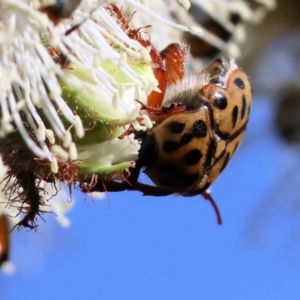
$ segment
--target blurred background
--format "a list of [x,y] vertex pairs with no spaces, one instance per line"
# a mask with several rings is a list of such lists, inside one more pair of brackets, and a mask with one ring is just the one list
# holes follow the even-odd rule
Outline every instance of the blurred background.
[[[187,198],[171,196],[159,198],[143,197],[137,192],[111,193],[102,200],[87,198],[80,193],[74,193],[75,207],[67,214],[72,223],[70,228],[64,229],[55,222],[53,215],[45,215],[45,223],[41,221],[37,232],[24,230],[12,232],[12,248],[11,259],[17,271],[11,275],[0,273],[0,300],[38,299],[300,299],[300,173],[300,101],[300,1],[277,0],[277,9],[271,12],[257,25],[245,24],[246,40],[240,47],[241,53],[238,63],[250,77],[254,92],[254,103],[246,137],[242,145],[224,172],[212,187],[212,193],[221,211],[224,224],[218,227],[212,207],[200,197]],[[148,182],[146,176],[142,174],[142,181]]]

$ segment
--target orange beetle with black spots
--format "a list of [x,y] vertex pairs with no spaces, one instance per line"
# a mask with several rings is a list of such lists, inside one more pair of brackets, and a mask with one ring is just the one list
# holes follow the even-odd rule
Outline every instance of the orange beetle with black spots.
[[[145,195],[160,196],[172,194],[179,194],[183,196],[190,196],[201,195],[212,203],[217,215],[217,222],[221,224],[221,217],[218,209],[208,189],[225,168],[243,138],[249,117],[252,100],[252,91],[248,76],[231,60],[219,59],[201,72],[192,76],[184,76],[184,66],[187,46],[179,44],[171,44],[163,51],[160,59],[164,60],[164,64],[159,63],[159,78],[163,78],[163,93],[153,92],[149,97],[147,105],[142,105],[141,109],[146,110],[150,118],[154,123],[154,127],[145,131],[135,132],[135,136],[141,143],[138,160],[135,167],[130,170],[130,175],[125,181],[106,181],[100,180],[91,190],[104,191],[139,190]],[[138,181],[139,172],[142,168],[156,186],[151,186]]]

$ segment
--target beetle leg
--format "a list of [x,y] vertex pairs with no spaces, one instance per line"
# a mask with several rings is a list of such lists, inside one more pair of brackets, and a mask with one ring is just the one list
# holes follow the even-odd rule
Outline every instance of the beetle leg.
[[[131,189],[136,190],[143,192],[143,195],[148,196],[165,196],[174,194],[164,189],[154,186],[152,186],[138,182],[137,182],[135,186]],[[216,214],[217,220],[217,222],[220,226],[222,223],[222,219],[221,214],[217,205],[212,196],[208,190],[205,191],[201,193],[201,194],[204,199],[209,201],[211,204]]]
[[141,168],[137,167],[134,168],[131,168],[130,167],[128,171],[123,171],[123,180],[121,181],[111,180],[107,180],[102,178],[92,179],[95,180],[92,184],[86,185],[82,185],[81,189],[82,189],[83,192],[116,192],[128,190],[134,190],[134,187],[138,179],[140,172]]
[[[142,192],[144,196],[154,196],[158,197],[161,196],[165,196],[173,194],[173,193],[162,188],[145,184],[140,182],[136,182],[136,184],[130,188],[128,189],[133,190],[134,190]],[[221,225],[222,223],[222,219],[221,214],[217,205],[212,196],[208,190],[205,191],[201,193],[201,195],[204,199],[209,201],[211,204],[216,214],[217,220],[217,224]]]
[[[139,182],[138,179],[141,169],[137,167],[138,168],[129,168],[129,172],[124,172],[124,180],[122,181],[107,180],[99,179],[97,181],[93,186],[89,188],[88,192],[117,192],[129,190],[134,191],[138,191],[142,192],[144,196],[154,196],[158,197],[161,196],[165,196],[173,194],[173,193],[165,189],[155,186],[153,186]],[[220,226],[222,224],[222,220],[220,212],[216,203],[208,190],[202,191],[201,189],[200,193],[199,191],[189,195],[181,195],[184,196],[195,196],[201,194],[204,199],[209,201],[213,207],[217,217],[217,222]],[[82,187],[83,193],[88,191]]]
[[[137,181],[136,183],[132,185],[128,182],[124,181],[120,182],[112,181],[106,181],[99,184],[99,183],[93,187],[92,191],[99,191],[116,192],[128,190],[134,191],[138,191],[142,192],[144,196],[156,196],[154,197],[167,196],[173,194],[173,193],[169,191],[159,187],[146,184]],[[205,191],[200,194],[204,199],[210,202],[216,214],[217,222],[220,226],[222,223],[222,219],[221,214],[217,205],[209,191]]]
[[137,182],[134,187],[133,190],[136,190],[142,192],[144,196],[165,196],[173,194],[173,193],[162,188],[156,187],[158,186],[153,186],[139,182]]
[[130,185],[125,181],[113,181],[99,180],[98,183],[93,186],[90,190],[90,192],[117,192],[124,191],[130,188]]
[[222,223],[222,219],[221,214],[217,205],[212,196],[208,190],[205,191],[201,193],[201,194],[204,199],[209,201],[211,204],[216,214],[217,218],[217,222],[220,226]]

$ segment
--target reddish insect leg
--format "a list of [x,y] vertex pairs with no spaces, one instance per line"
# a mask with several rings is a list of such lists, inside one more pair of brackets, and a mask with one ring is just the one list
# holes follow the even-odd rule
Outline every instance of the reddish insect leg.
[[162,57],[165,61],[165,63],[167,75],[167,80],[168,84],[175,84],[182,80],[183,76],[184,76],[187,47],[185,44],[174,43],[169,45],[160,53]]
[[9,228],[7,216],[3,214],[0,214],[0,265],[9,259]]
[[[154,74],[158,82],[158,87],[161,93],[154,91],[149,95],[148,100],[148,105],[154,108],[158,108],[161,107],[164,95],[166,90],[167,84],[175,84],[183,78],[184,72],[186,53],[186,46],[183,44],[174,43],[167,46],[160,54],[152,47],[150,53],[152,60],[158,67],[154,70]],[[163,60],[166,60],[164,65]]]
[[[164,189],[154,186],[147,185],[139,182],[137,182],[134,186],[133,190],[137,190],[142,192],[144,196],[164,196],[171,195],[172,193]],[[216,214],[217,218],[217,222],[220,226],[222,223],[222,219],[221,214],[218,208],[218,207],[210,193],[211,192],[205,191],[201,193],[202,197],[210,202]]]
[[[90,192],[98,191],[103,192],[116,192],[123,191],[127,190],[138,191],[142,192],[144,196],[154,196],[158,197],[161,196],[165,196],[173,194],[173,193],[162,188],[145,184],[138,182],[139,181],[134,182],[134,180],[137,180],[138,176],[140,170],[136,169],[130,169],[133,171],[125,180],[121,182],[113,181],[107,181],[99,180],[97,184],[93,186]],[[220,226],[222,224],[222,220],[220,212],[212,196],[208,191],[201,192],[201,194],[204,199],[209,201],[213,207],[217,217],[217,222]]]
[[[183,44],[175,43],[168,45],[160,54],[156,49],[151,43],[150,39],[145,39],[142,37],[141,30],[143,27],[136,29],[130,29],[127,34],[132,39],[136,40],[145,47],[149,47],[151,52],[149,52],[153,65],[154,63],[154,74],[158,82],[158,89],[161,91],[159,92],[154,91],[149,95],[147,103],[149,107],[156,108],[160,108],[165,94],[166,89],[168,84],[175,84],[183,78],[184,72],[185,62],[187,47]],[[122,29],[126,31],[129,27],[129,23],[133,15],[127,20],[123,17],[122,12],[116,5],[112,5],[107,9],[111,10],[111,14],[115,14],[117,18],[121,25]]]
[[221,214],[217,205],[214,200],[209,191],[205,190],[207,191],[202,192],[201,194],[204,199],[209,201],[211,204],[212,205],[217,217],[217,222],[220,226],[222,223],[222,219]]
[[154,108],[158,108],[162,106],[161,105],[166,89],[167,85],[167,75],[165,67],[162,58],[159,53],[158,53],[154,47],[152,47],[150,53],[151,58],[154,64],[155,63],[156,64],[156,68],[154,70],[154,75],[158,82],[158,84],[157,88],[159,88],[161,92],[153,91],[151,93],[148,97],[147,101],[148,105]]

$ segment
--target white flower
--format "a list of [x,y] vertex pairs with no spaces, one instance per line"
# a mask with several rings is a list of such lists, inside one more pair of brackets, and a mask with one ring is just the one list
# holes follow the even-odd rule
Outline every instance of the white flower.
[[[128,37],[126,28],[122,28],[121,21],[112,10],[108,10],[103,6],[109,4],[93,0],[82,0],[79,9],[75,10],[71,19],[62,19],[53,23],[46,13],[45,5],[51,5],[57,1],[3,0],[0,4],[0,78],[1,82],[0,99],[1,110],[0,121],[0,136],[4,137],[17,128],[23,139],[36,156],[52,161],[56,154],[51,151],[49,144],[61,143],[59,141],[69,139],[70,143],[64,143],[64,148],[68,153],[71,145],[74,153],[76,147],[71,143],[73,139],[82,138],[85,132],[81,124],[82,116],[77,110],[76,99],[67,97],[66,92],[79,90],[87,96],[85,101],[90,101],[89,107],[98,112],[97,104],[98,100],[112,103],[114,108],[119,110],[115,117],[121,119],[128,124],[134,121],[139,111],[139,105],[135,100],[145,102],[150,91],[158,84],[151,73],[151,59],[147,49],[137,41]],[[117,3],[129,6],[132,11],[122,10],[129,15],[136,9],[139,13],[135,18],[139,26],[154,25],[149,30],[153,36],[150,41],[155,42],[158,37],[164,36],[164,43],[178,41],[180,30],[197,34],[220,50],[229,49],[232,55],[237,50],[232,43],[227,44],[221,39],[213,35],[200,25],[193,15],[193,9],[199,7],[230,32],[234,31],[234,26],[229,20],[229,14],[238,13],[245,21],[254,15],[246,1],[234,0],[190,1],[192,5],[192,15],[185,10],[190,7],[189,1],[148,1],[150,9],[134,0],[125,0]],[[274,8],[274,0],[259,0],[267,7]],[[160,35],[155,34],[157,23],[159,28]],[[74,134],[70,135],[70,127],[74,127]],[[146,64],[145,68],[136,69],[142,64]],[[75,117],[78,113],[81,118]],[[126,16],[128,21],[131,16]],[[132,26],[130,22],[126,26]],[[25,120],[29,127],[24,124]]]
[[[67,197],[60,188],[60,183],[64,182],[70,187],[77,183],[86,184],[95,174],[100,177],[122,179],[122,171],[134,166],[140,146],[129,131],[131,127],[145,130],[152,127],[152,121],[140,113],[140,102],[146,104],[148,95],[157,88],[158,83],[153,73],[154,61],[150,54],[152,44],[161,48],[182,38],[182,32],[196,35],[221,50],[233,55],[238,53],[235,43],[228,43],[206,30],[195,17],[194,10],[200,7],[233,35],[237,28],[229,19],[230,15],[236,13],[244,20],[252,20],[255,14],[246,2],[241,0],[148,1],[147,5],[133,0],[116,1],[76,0],[69,6],[55,0],[0,0],[0,140],[0,150],[5,166],[0,167],[1,196],[4,204],[0,204],[0,213],[14,216],[12,226],[36,228],[36,217],[53,210],[63,225],[70,224],[63,213],[71,207],[65,205]],[[263,4],[262,9],[274,7],[274,0],[255,0]],[[192,13],[186,12],[190,6]],[[119,6],[109,4],[116,2]]]

